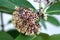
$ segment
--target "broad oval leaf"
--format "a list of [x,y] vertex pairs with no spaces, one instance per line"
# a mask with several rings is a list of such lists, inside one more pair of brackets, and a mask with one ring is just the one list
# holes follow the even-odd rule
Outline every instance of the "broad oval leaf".
[[49,37],[49,35],[44,33],[41,33],[35,37],[34,40],[47,40]]
[[50,36],[48,40],[60,40],[60,34],[56,34],[51,36]]
[[5,7],[1,9],[7,8],[4,10],[8,9],[13,11],[15,6],[17,6],[11,2],[7,0],[0,0],[0,8],[3,7]]
[[20,33],[20,35],[14,40],[32,40],[37,36],[33,35],[35,36],[28,36]]
[[38,34],[40,35],[36,35],[38,36],[33,39],[35,40],[48,40],[49,36],[50,35],[43,33]]
[[37,37],[32,40],[43,40],[43,39],[39,34]]
[[56,26],[60,26],[60,22],[54,17],[52,16],[48,16],[48,17],[47,21],[51,23]]
[[24,8],[31,8],[35,9],[31,3],[26,0],[8,0],[10,1],[16,5]]
[[12,12],[12,11],[4,9],[0,9],[0,12],[4,13],[8,13],[11,14]]
[[47,29],[45,22],[45,20],[41,19],[40,20],[40,21],[44,28]]
[[48,8],[46,13],[53,15],[52,14],[60,15],[60,1],[56,3],[55,3],[51,6]]
[[44,40],[48,40],[48,39],[50,36],[48,34],[44,33],[40,33],[40,35]]
[[[27,1],[27,0],[0,0],[0,8],[1,10],[0,11],[2,11],[2,12],[12,13],[15,10],[15,6],[19,6],[24,8],[33,8],[33,10],[37,10],[32,6],[32,4]],[[1,8],[1,7],[4,7],[4,8]],[[5,9],[6,8],[6,9]]]
[[20,33],[16,30],[10,30],[6,32],[9,34],[14,38],[16,38]]
[[45,22],[45,20],[43,20],[40,16],[39,19],[37,22],[39,22],[43,25],[44,29],[47,29]]
[[13,11],[8,9],[4,7],[0,7],[0,12],[12,14]]
[[0,32],[0,40],[14,40],[10,35],[4,32]]

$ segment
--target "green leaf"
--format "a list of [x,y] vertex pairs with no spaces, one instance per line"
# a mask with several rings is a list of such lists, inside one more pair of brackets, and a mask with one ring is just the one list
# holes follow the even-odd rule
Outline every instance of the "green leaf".
[[45,19],[44,21],[39,15],[39,18],[37,22],[41,22],[41,23],[46,30],[47,28],[45,23]]
[[56,26],[60,26],[60,22],[54,17],[52,16],[48,16],[48,17],[47,21],[51,23]]
[[6,8],[10,10],[10,9],[13,10],[14,10],[14,8],[16,5],[11,2],[7,0],[0,0],[0,7],[2,7]]
[[35,9],[31,3],[26,0],[8,0],[10,1],[16,5],[24,8],[31,8]]
[[10,35],[4,32],[0,32],[0,40],[14,40]]
[[51,36],[50,36],[48,40],[60,40],[60,34],[56,34]]
[[43,19],[40,19],[40,21],[44,28],[47,29],[45,22]]
[[[15,6],[19,6],[25,8],[34,8],[32,9],[36,10],[32,5],[31,3],[26,0],[0,0],[0,11],[4,12],[11,13],[15,10]],[[4,8],[1,8],[2,7]]]
[[0,7],[0,12],[12,14],[13,11],[3,7]]
[[60,1],[56,3],[55,3],[51,6],[48,8],[46,13],[53,15],[52,14],[60,15]]
[[40,35],[44,40],[48,40],[49,36],[48,34],[44,33],[40,33]]
[[44,33],[41,33],[35,37],[34,40],[47,40],[49,37],[49,35]]
[[32,40],[37,36],[28,36],[20,33],[20,35],[14,40]]
[[14,38],[16,38],[19,34],[20,33],[16,30],[10,30],[6,32],[9,34]]
[[0,12],[7,13],[11,14],[13,12],[5,9],[0,9]]
[[32,40],[43,40],[43,39],[40,35],[36,35],[38,36]]

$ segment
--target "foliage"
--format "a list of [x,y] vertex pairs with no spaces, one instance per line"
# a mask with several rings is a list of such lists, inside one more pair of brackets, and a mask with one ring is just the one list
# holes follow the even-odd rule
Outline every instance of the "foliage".
[[36,37],[35,36],[31,36],[25,35],[20,33],[20,35],[14,40],[32,40]]
[[53,25],[60,26],[60,22],[54,17],[52,16],[48,16],[48,17],[47,21],[53,24]]
[[4,32],[0,32],[0,40],[15,40],[12,38],[13,37],[8,34]]
[[50,40],[60,40],[60,34],[55,34],[51,36],[47,39]]
[[10,13],[10,14],[15,10],[15,6],[23,7],[24,8],[28,8],[29,7],[34,9],[35,11],[35,9],[28,1],[24,0],[7,0],[3,1],[5,0],[0,0],[0,11]]
[[10,30],[6,32],[11,35],[14,39],[20,34],[17,30]]
[[57,2],[52,5],[48,8],[46,13],[50,15],[60,15],[60,1],[58,2]]

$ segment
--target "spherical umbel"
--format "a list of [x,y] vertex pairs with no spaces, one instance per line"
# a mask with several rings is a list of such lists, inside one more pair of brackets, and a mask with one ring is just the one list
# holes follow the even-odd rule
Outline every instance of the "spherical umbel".
[[18,31],[26,35],[32,35],[39,34],[40,33],[40,29],[41,27],[38,22],[37,22],[39,18],[37,14],[33,12],[32,11],[30,8],[28,9],[23,9],[22,12],[20,8],[19,10],[13,12],[13,16],[12,21]]

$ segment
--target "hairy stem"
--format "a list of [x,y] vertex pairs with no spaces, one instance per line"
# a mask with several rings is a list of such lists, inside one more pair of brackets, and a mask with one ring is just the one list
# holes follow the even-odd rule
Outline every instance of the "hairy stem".
[[4,27],[3,18],[3,13],[1,11],[1,23],[2,31],[4,31]]

